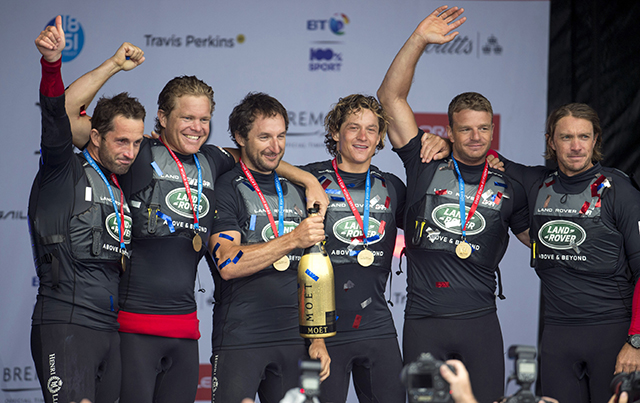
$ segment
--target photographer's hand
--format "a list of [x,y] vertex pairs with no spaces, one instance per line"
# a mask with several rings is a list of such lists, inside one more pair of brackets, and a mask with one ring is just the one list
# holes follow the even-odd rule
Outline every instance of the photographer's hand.
[[443,378],[450,384],[451,394],[456,403],[477,403],[477,402],[473,394],[468,373],[464,365],[459,360],[449,360],[445,362],[451,366],[456,370],[456,374],[452,372],[447,365],[442,365],[440,368],[440,372]]
[[618,398],[617,394],[612,395],[608,403],[627,403],[628,401],[628,396],[627,392],[622,392]]

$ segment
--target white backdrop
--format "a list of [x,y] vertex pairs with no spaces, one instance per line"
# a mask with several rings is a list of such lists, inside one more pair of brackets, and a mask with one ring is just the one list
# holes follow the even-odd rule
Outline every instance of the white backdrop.
[[[32,261],[26,217],[29,190],[37,169],[40,131],[38,96],[40,69],[38,53],[32,41],[54,15],[63,14],[69,38],[62,75],[67,84],[111,56],[123,41],[129,41],[144,49],[147,61],[135,70],[116,74],[99,93],[110,96],[126,89],[147,107],[146,131],[153,127],[157,95],[166,82],[177,75],[196,75],[214,87],[216,103],[211,142],[224,146],[232,145],[227,132],[227,118],[232,108],[249,91],[264,91],[276,97],[287,107],[291,116],[285,159],[294,164],[327,159],[322,142],[322,121],[329,108],[339,97],[358,92],[374,95],[392,59],[421,19],[442,3],[424,0],[277,1],[239,0],[232,2],[205,0],[108,1],[34,0],[27,3],[8,0],[0,4],[0,54],[0,119],[3,123],[0,169],[3,174],[0,184],[0,268],[3,279],[0,283],[0,370],[0,402],[42,402],[29,347],[30,319],[37,289],[37,279]],[[461,91],[478,91],[491,100],[499,125],[499,151],[525,164],[543,164],[543,128],[546,113],[549,1],[461,1],[468,19],[455,42],[443,47],[429,47],[417,67],[415,82],[408,101],[433,132],[440,132],[449,101]],[[506,300],[497,302],[507,348],[513,343],[536,345],[539,285],[535,274],[528,266],[528,251],[513,239],[501,266]],[[196,294],[202,335],[200,351],[202,373],[206,375],[210,350],[212,283],[206,264],[201,265],[199,278],[207,292]],[[398,334],[402,336],[405,278],[394,275],[392,297]],[[387,148],[373,159],[376,166],[404,177],[401,161]],[[210,381],[203,374],[199,398],[206,400]],[[513,367],[507,359],[507,374]],[[349,403],[357,401],[351,392]]]

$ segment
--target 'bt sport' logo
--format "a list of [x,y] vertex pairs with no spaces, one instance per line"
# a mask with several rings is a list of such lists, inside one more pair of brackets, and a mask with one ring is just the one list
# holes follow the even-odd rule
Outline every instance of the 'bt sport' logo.
[[307,20],[307,30],[313,31],[320,30],[325,30],[328,28],[336,35],[340,36],[345,34],[344,29],[346,25],[350,22],[349,18],[343,13],[336,13],[328,20]]
[[[76,18],[68,15],[62,17],[62,27],[65,33],[66,46],[62,53],[62,62],[68,62],[76,58],[82,50],[84,43],[84,34],[82,26]],[[46,25],[49,26],[55,26],[55,17]]]
[[310,48],[310,54],[309,71],[340,71],[342,63],[342,54],[335,52],[329,48]]

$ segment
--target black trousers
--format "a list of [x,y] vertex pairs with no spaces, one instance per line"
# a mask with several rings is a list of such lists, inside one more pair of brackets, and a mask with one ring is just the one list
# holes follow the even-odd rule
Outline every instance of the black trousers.
[[434,318],[414,319],[404,320],[403,354],[405,363],[413,362],[423,352],[429,352],[437,359],[444,361],[450,359],[457,359],[463,362],[469,373],[473,391],[478,403],[488,403],[496,401],[504,394],[504,350],[502,336],[497,314],[495,312],[476,318],[468,319]]
[[406,396],[405,389],[400,381],[400,374],[403,365],[397,338],[362,340],[334,346],[327,347],[331,360],[331,374],[321,385],[321,392],[320,401],[326,403],[344,403],[348,395],[349,381],[352,374],[356,394],[360,403],[404,403]]
[[545,324],[540,350],[541,358],[541,365],[540,378],[543,395],[555,398],[561,402],[592,403],[599,403],[608,401],[612,394],[609,387],[614,372],[617,356],[626,341],[629,326],[629,322],[617,324],[581,326],[562,326]]
[[279,403],[287,391],[298,386],[300,372],[298,363],[300,359],[308,359],[308,353],[302,341],[299,345],[291,345],[214,351],[211,358],[212,370],[212,403],[224,403],[241,402],[244,397],[254,399],[257,392],[262,403]]
[[184,339],[129,333],[120,333],[121,337],[122,371],[122,383],[120,403],[193,403],[197,392],[199,371],[198,341],[193,339]]
[[95,403],[113,403],[119,398],[121,365],[120,358],[120,339],[117,331],[100,331],[73,324],[32,325],[31,340],[31,350],[45,402],[80,402],[84,397]]

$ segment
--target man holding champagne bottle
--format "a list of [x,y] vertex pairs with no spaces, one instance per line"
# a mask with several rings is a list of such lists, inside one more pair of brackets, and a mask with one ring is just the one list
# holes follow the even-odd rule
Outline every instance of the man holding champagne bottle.
[[[288,121],[287,111],[275,98],[263,93],[250,93],[233,110],[229,119],[229,130],[241,153],[240,163],[216,181],[217,211],[210,248],[218,269],[214,276],[218,296],[214,309],[212,371],[212,402],[232,402],[255,397],[256,391],[263,402],[278,402],[288,390],[297,386],[298,376],[298,360],[307,356],[304,339],[298,334],[297,266],[304,249],[324,240],[323,216],[306,217],[304,193],[303,189],[278,176],[275,171],[284,154]],[[328,377],[330,360],[322,339],[314,339],[309,346],[309,357],[321,359],[322,364],[321,379]]]

